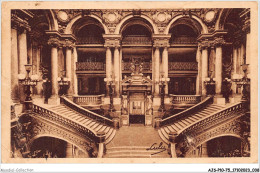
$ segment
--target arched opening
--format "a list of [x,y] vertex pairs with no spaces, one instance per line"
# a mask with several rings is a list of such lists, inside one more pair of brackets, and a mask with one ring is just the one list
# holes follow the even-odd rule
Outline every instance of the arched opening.
[[121,76],[129,76],[131,72],[130,65],[132,58],[136,58],[140,59],[141,62],[143,62],[143,73],[147,76],[153,77],[152,76],[152,44],[152,38],[151,38],[153,30],[151,24],[145,20],[141,18],[133,18],[126,22],[123,26],[121,31],[122,33],[122,69],[123,75]]
[[171,35],[170,41],[169,56],[169,75],[170,79],[169,86],[169,94],[180,95],[192,95],[196,94],[196,86],[197,64],[196,60],[197,46],[197,38],[199,34],[198,26],[189,22],[188,23],[188,19],[180,19],[175,22],[169,31]]
[[231,136],[222,136],[224,137],[219,137],[211,140],[207,142],[207,149],[208,157],[242,157],[242,142],[239,138]]
[[97,95],[105,93],[105,86],[104,82],[105,72],[105,56],[106,50],[104,47],[104,40],[103,35],[105,32],[103,27],[99,21],[95,19],[90,17],[86,17],[78,20],[72,27],[73,32],[76,38],[77,51],[78,61],[76,64],[76,70],[78,81],[78,93],[76,94],[83,95]]
[[32,157],[37,158],[87,158],[89,157],[88,154],[84,153],[75,146],[63,140],[57,138],[51,137],[41,137],[36,139],[32,142],[30,150]]

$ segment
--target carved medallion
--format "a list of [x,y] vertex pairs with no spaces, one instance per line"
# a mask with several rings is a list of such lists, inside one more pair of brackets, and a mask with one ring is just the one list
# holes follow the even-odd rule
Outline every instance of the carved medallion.
[[211,10],[211,11],[206,12],[205,16],[205,20],[208,24],[209,23],[211,22],[215,19],[216,15],[215,11]]
[[63,22],[67,22],[69,18],[67,12],[63,11],[64,10],[60,10],[59,12],[58,10],[57,16],[59,21]]

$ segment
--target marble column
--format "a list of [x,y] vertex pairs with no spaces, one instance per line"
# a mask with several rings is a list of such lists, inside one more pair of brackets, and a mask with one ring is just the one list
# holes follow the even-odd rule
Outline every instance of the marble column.
[[205,96],[206,96],[206,87],[204,83],[206,77],[207,79],[208,75],[208,51],[207,47],[205,47],[202,49],[201,62],[201,73],[202,79],[201,83],[202,87],[202,95]]
[[198,64],[198,71],[196,79],[196,95],[201,95],[202,84],[201,79],[201,52],[200,48],[197,49],[196,60]]
[[[233,65],[232,69],[233,67],[232,76],[231,78],[233,78],[234,75],[237,74],[237,62],[238,64],[237,57],[237,48],[235,47],[233,47],[233,56],[232,57]],[[235,82],[232,82],[232,86],[231,87],[233,95],[234,94],[236,93],[236,89],[237,87]]]
[[66,150],[66,158],[73,158],[73,145],[69,143],[67,143]]
[[26,74],[25,66],[27,63],[27,36],[25,28],[24,30],[22,30],[20,34],[18,36],[18,44],[19,48],[17,49],[19,49],[18,54],[19,52],[19,73],[22,74]]
[[245,46],[242,42],[240,50],[240,65],[239,66],[241,74],[245,74],[244,73],[242,69],[242,65],[246,63],[246,61],[245,57],[246,59],[245,55],[246,57],[245,52],[246,54],[245,47]]
[[78,61],[78,59],[77,50],[75,46],[73,50],[74,62],[74,82],[73,80],[74,84],[74,94],[77,95],[78,95],[78,80],[76,72],[76,64]]
[[222,48],[219,44],[216,48],[216,52],[215,67],[215,71],[216,87],[216,94],[219,95],[221,94],[222,78]]
[[16,102],[19,98],[18,87],[18,55],[17,38],[17,28],[12,28],[11,31],[11,94],[12,100]]
[[249,64],[247,71],[247,72],[249,75],[250,78],[250,58],[251,60],[250,53],[250,39],[251,41],[250,36],[251,36],[250,33],[251,32],[247,33],[246,38],[246,64]]
[[57,46],[53,45],[51,49],[51,73],[52,77],[51,75],[52,80],[51,78],[52,88],[52,94],[53,96],[57,96],[58,94],[58,84],[57,80],[58,76],[58,50]]
[[154,64],[154,73],[155,87],[154,94],[155,96],[159,96],[159,88],[160,68],[159,69],[160,65],[160,54],[159,47],[155,47],[154,56],[155,63]]
[[201,149],[201,157],[208,157],[207,144],[206,142],[202,144]]
[[[106,54],[106,77],[107,79],[112,77],[111,74],[112,70],[111,65],[112,67],[112,55],[110,47],[107,47]],[[109,88],[107,84],[106,87],[106,95],[109,96]]]
[[72,95],[73,94],[72,81],[72,49],[71,47],[67,47],[66,50],[66,76],[70,82],[69,88],[68,91],[68,95]]
[[[168,47],[164,47],[162,55],[162,65],[164,74],[164,78],[168,78]],[[168,82],[166,82],[165,85],[165,94],[168,95]]]
[[119,56],[120,56],[119,51],[119,47],[115,47],[114,52],[114,68],[115,84],[115,93],[116,97],[119,97],[119,85],[120,83],[119,84],[120,70],[120,65],[119,61],[120,63]]
[[[38,75],[39,79],[43,79],[41,78],[42,76],[42,74],[40,70],[41,61],[42,57],[41,58],[42,54],[42,45],[38,45],[35,49],[36,49],[36,74]],[[43,89],[42,85],[42,81],[40,81],[36,86],[37,90],[37,94],[42,94],[42,89]]]

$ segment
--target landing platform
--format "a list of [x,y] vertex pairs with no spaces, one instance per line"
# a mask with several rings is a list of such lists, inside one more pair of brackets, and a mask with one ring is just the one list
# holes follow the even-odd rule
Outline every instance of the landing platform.
[[125,126],[121,127],[117,132],[116,136],[114,138],[107,146],[108,148],[112,147],[123,146],[150,146],[154,143],[157,143],[157,145],[161,142],[163,142],[159,136],[157,130],[150,126],[138,125],[133,124],[135,125]]

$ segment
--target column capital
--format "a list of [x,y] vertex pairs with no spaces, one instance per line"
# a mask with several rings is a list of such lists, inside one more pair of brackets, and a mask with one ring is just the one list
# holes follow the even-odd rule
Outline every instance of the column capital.
[[171,35],[169,34],[153,34],[152,36],[153,42],[153,46],[157,48],[162,47],[170,47],[169,42],[170,37],[171,39]]
[[223,36],[219,36],[221,37],[215,37],[213,41],[213,45],[216,47],[221,47],[222,46],[226,43]]
[[122,38],[121,34],[103,34],[103,38],[105,39],[105,43],[104,46],[107,47],[111,47],[109,48],[116,47],[118,48],[121,47],[121,42]]
[[76,39],[74,35],[72,34],[62,34],[61,37],[61,42],[62,46],[67,48],[69,49],[73,49],[75,46]]
[[20,18],[17,14],[13,13],[11,15],[11,27],[14,29],[21,29],[29,31],[31,30],[31,28],[27,20]]
[[59,47],[61,44],[60,38],[61,36],[59,32],[57,31],[46,31],[46,33],[49,37],[47,43],[47,44],[52,46],[55,47]]

